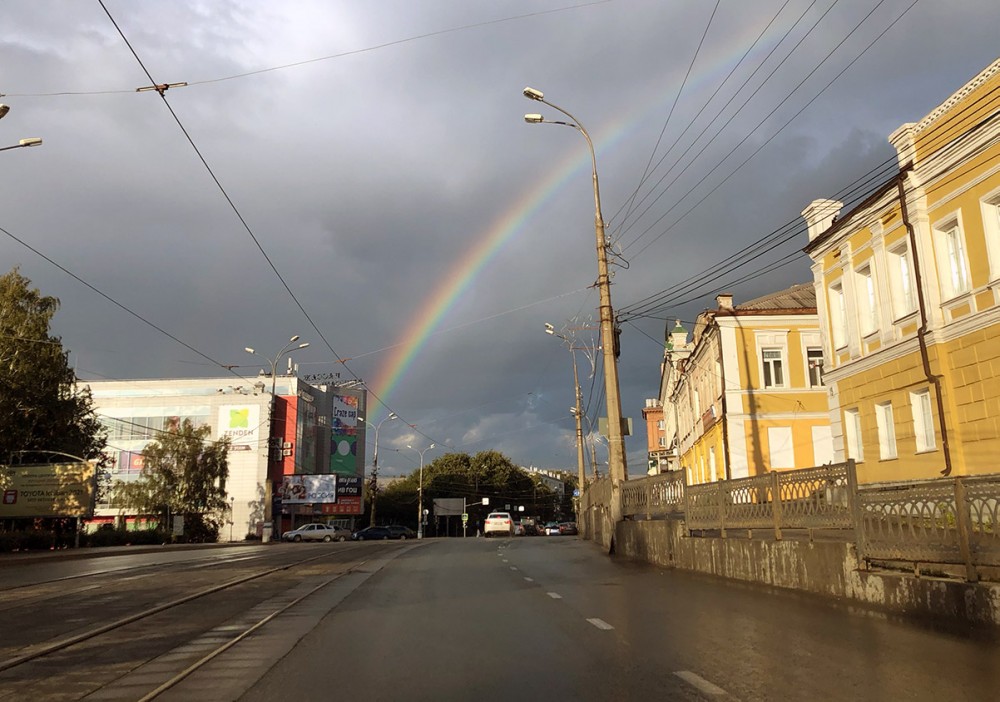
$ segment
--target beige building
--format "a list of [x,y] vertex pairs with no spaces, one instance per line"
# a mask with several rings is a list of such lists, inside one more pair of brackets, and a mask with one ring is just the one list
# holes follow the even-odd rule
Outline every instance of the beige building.
[[805,250],[811,256],[826,358],[826,380],[831,388],[831,421],[836,459],[855,458],[861,482],[877,482],[994,472],[1000,447],[1000,117],[1000,63],[998,59],[917,123],[904,124],[889,137],[897,152],[900,172],[849,213],[840,214],[841,202],[817,199],[804,212],[811,240]]
[[732,295],[719,295],[716,309],[700,313],[685,358],[674,367],[665,363],[663,375],[672,374],[674,378],[661,380],[661,388],[670,392],[664,402],[664,415],[675,412],[679,462],[689,484],[746,477],[773,470],[803,468],[832,462],[833,456],[826,388],[823,384],[823,354],[812,284],[803,284],[734,306]]

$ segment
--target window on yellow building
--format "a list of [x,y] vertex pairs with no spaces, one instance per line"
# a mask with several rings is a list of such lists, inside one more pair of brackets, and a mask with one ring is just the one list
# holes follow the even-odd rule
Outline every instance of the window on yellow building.
[[862,336],[868,336],[878,330],[878,308],[874,277],[870,265],[866,265],[856,271],[858,280],[857,291],[859,320]]
[[898,319],[907,315],[915,310],[915,301],[912,274],[912,264],[908,245],[905,241],[889,250],[889,269],[892,294],[892,303],[894,318]]
[[847,346],[847,325],[846,302],[842,282],[839,281],[829,286],[829,301],[831,320],[830,319],[833,340],[834,344],[834,348],[839,349]]
[[944,299],[949,299],[964,293],[970,289],[968,266],[964,236],[957,219],[952,219],[936,228],[937,249],[941,260],[940,270],[941,284]]
[[807,349],[807,357],[809,386],[814,388],[823,386],[823,372],[824,358],[822,349],[817,347],[811,347]]
[[1000,193],[994,193],[982,202],[982,210],[985,236],[989,261],[991,281],[1000,279]]
[[886,460],[895,459],[897,456],[894,421],[893,410],[891,402],[877,403],[875,407],[880,451],[880,460]]
[[784,387],[782,351],[780,348],[763,348],[762,353],[763,386],[767,388]]
[[936,439],[929,387],[919,391],[910,393],[911,406],[913,415],[917,452],[933,451],[936,447]]
[[860,414],[857,409],[849,409],[844,411],[844,427],[847,453],[849,457],[860,463],[864,461],[864,449],[862,440],[861,421]]

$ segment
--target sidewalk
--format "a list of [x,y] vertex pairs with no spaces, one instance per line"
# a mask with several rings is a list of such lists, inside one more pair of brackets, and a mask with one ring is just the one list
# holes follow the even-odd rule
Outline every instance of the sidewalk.
[[23,565],[57,559],[70,560],[183,550],[187,549],[200,550],[252,545],[261,545],[260,542],[224,542],[201,544],[174,544],[123,546],[91,547],[72,548],[58,550],[14,552],[0,552],[0,567]]

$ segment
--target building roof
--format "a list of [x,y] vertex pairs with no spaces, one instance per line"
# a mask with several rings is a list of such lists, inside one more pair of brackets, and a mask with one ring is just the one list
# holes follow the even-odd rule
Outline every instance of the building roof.
[[810,282],[795,285],[789,288],[760,297],[735,306],[735,311],[789,310],[798,309],[816,309],[816,295],[814,285]]

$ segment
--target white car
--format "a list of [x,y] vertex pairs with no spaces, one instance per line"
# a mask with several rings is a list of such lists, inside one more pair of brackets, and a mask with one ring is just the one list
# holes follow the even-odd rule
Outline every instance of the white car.
[[514,522],[509,512],[492,512],[486,517],[483,530],[485,538],[495,534],[499,534],[511,537],[514,536]]
[[343,542],[351,538],[351,534],[350,530],[335,526],[319,523],[312,523],[301,526],[296,529],[283,533],[281,537],[283,541],[299,542],[304,541],[323,541],[327,542],[336,541]]

